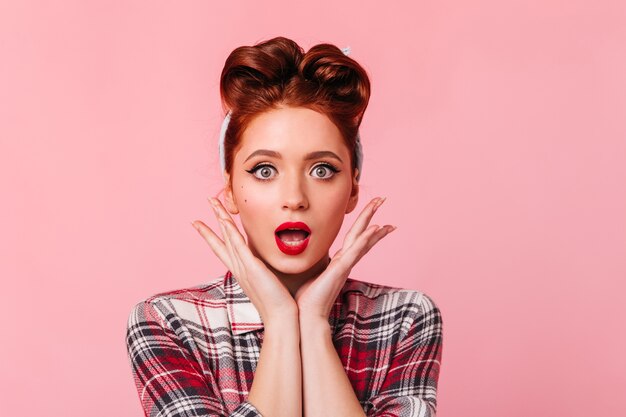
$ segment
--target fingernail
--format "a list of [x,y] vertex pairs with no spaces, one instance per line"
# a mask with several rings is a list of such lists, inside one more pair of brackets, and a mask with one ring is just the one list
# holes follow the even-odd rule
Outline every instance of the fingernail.
[[193,222],[195,221],[192,221],[190,222],[193,227],[197,230],[199,230],[199,225],[197,225]]

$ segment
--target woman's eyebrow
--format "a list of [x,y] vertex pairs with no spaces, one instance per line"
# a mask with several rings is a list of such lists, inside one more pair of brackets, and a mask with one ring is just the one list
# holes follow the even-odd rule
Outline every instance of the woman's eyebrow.
[[[327,157],[336,159],[340,162],[343,163],[342,159],[336,154],[330,151],[315,151],[305,155],[304,160],[308,160],[315,159],[323,157]],[[270,150],[264,149],[260,149],[253,152],[248,156],[244,162],[246,162],[251,158],[258,155],[270,156],[278,159],[282,159],[282,155],[278,152]]]

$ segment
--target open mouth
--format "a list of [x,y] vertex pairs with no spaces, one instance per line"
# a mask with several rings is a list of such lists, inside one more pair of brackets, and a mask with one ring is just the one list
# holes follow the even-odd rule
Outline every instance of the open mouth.
[[276,232],[277,237],[286,244],[290,246],[296,246],[302,243],[310,234],[310,233],[305,230],[299,229],[286,229]]
[[304,222],[285,222],[276,228],[275,233],[275,238],[278,248],[284,253],[290,255],[297,255],[303,252],[308,245],[310,239],[311,231],[309,227]]

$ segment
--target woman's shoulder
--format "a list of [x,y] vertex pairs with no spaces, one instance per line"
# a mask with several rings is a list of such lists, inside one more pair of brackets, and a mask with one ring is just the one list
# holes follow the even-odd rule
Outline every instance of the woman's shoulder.
[[438,305],[432,297],[423,291],[369,282],[352,278],[348,278],[345,284],[342,292],[344,300],[351,301],[357,297],[361,303],[364,300],[369,303],[374,304],[380,308],[390,309],[399,308],[406,310],[412,310],[416,313],[423,313],[431,311],[439,312]]
[[173,311],[175,307],[179,307],[183,305],[209,304],[213,302],[219,302],[223,301],[225,297],[224,286],[224,274],[219,277],[214,278],[205,283],[163,291],[151,295],[135,303],[132,307],[130,315],[139,315],[144,316],[151,311],[156,310],[162,314],[166,311]]
[[205,283],[186,287],[169,290],[157,293],[147,298],[146,301],[152,302],[157,301],[162,301],[175,299],[178,300],[199,300],[222,299],[224,298],[224,275],[220,276],[220,277],[212,279]]
[[434,304],[434,300],[427,294],[419,290],[399,287],[360,280],[352,278],[348,278],[344,286],[343,293],[350,294],[357,294],[357,295],[372,299],[376,299],[382,297],[399,297],[414,301],[426,301]]

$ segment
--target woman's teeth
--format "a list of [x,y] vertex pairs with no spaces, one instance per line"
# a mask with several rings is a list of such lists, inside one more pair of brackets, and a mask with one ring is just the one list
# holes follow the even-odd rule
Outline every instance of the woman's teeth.
[[282,241],[288,246],[299,246],[301,244],[302,240],[298,240],[300,241]]
[[298,255],[306,249],[309,243],[310,233],[309,231],[295,228],[288,228],[290,229],[285,229],[275,232],[275,240],[279,250],[288,255]]
[[302,230],[294,229],[287,229],[281,231],[277,233],[280,240],[286,244],[291,246],[295,246],[301,243],[309,235],[310,234]]

